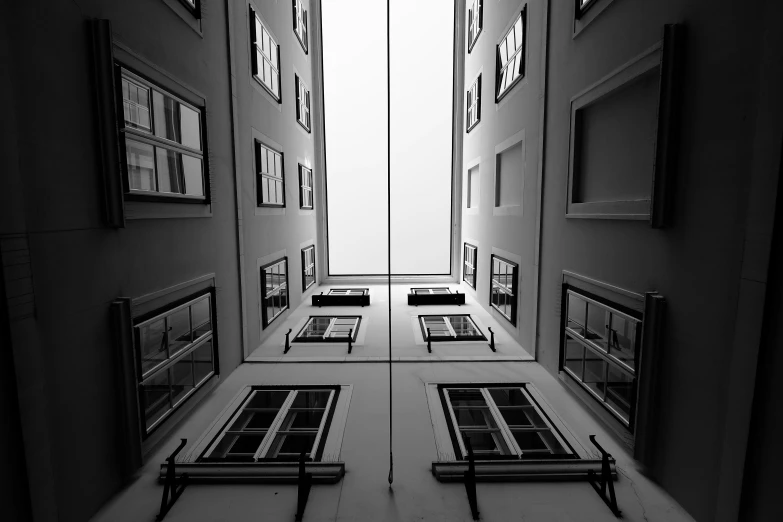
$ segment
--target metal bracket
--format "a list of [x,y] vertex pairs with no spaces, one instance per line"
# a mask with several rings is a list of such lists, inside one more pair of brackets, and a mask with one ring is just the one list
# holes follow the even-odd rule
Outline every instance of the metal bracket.
[[431,344],[431,337],[430,330],[431,329],[427,328],[427,345],[428,353],[432,353]]
[[284,354],[287,354],[290,349],[290,347],[289,336],[293,329],[289,329],[287,333],[285,335],[285,343]]
[[495,344],[494,339],[494,333],[491,328],[492,327],[488,327],[488,331],[490,332],[491,337],[489,346],[492,351],[495,352],[496,352]]
[[351,329],[349,330],[348,341],[348,354],[351,354],[352,350],[352,341],[353,343],[352,335],[353,329]]
[[472,447],[469,436],[463,437],[468,454],[468,469],[464,476],[464,483],[473,519],[474,520],[479,520],[479,514],[477,502],[475,463]]
[[[596,473],[592,470],[588,470],[588,481],[616,517],[621,517],[621,512],[618,508],[614,488],[613,479],[611,475],[610,460],[614,460],[597,442],[594,435],[590,435],[589,439],[600,452],[602,456],[602,465],[600,481],[600,488],[596,479]],[[607,486],[609,491],[609,497],[607,498],[606,494]]]
[[188,474],[182,474],[178,485],[175,473],[175,459],[178,454],[186,445],[187,439],[183,438],[179,446],[167,459],[167,469],[160,509],[159,513],[156,517],[156,521],[161,522],[184,490],[188,483]]
[[297,511],[295,515],[295,522],[302,522],[304,513],[312,485],[312,473],[306,473],[305,468],[305,453],[301,452],[299,460],[298,491],[297,502]]

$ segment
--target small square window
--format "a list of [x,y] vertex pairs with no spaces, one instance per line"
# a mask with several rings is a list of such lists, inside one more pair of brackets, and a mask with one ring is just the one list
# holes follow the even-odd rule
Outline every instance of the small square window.
[[517,293],[518,281],[518,265],[493,254],[491,261],[491,274],[490,305],[514,325],[516,327],[517,305],[518,297]]
[[284,167],[283,154],[268,147],[255,139],[255,160],[257,184],[257,206],[274,207],[285,207],[285,188]]
[[476,289],[477,265],[477,247],[464,242],[463,281],[468,284],[471,288]]
[[270,264],[264,266],[260,268],[261,288],[262,324],[265,329],[289,307],[287,280],[287,258],[285,257]]
[[477,341],[486,340],[486,338],[473,320],[469,315],[420,315],[419,321],[424,341],[441,342],[466,341]]
[[296,107],[296,117],[299,124],[309,133],[311,129],[310,102],[310,92],[307,87],[297,74],[295,74]]
[[525,49],[526,27],[526,7],[521,12],[497,46],[496,61],[496,102],[500,101],[525,75]]
[[269,93],[277,101],[281,103],[279,61],[279,47],[276,40],[271,34],[264,23],[254,9],[250,6],[250,31],[252,72],[253,76]]
[[468,28],[468,40],[467,44],[468,48],[468,53],[470,53],[478,39],[483,27],[483,0],[473,0],[468,11],[468,20],[467,24]]
[[299,172],[300,192],[300,209],[313,209],[313,174],[311,169],[299,164],[298,168]]
[[303,0],[293,0],[293,29],[296,36],[306,55],[308,51],[308,11],[305,9]]
[[467,93],[466,132],[470,132],[480,121],[481,117],[481,93],[482,77],[480,73],[479,75],[473,83]]
[[296,336],[293,342],[347,342],[350,338],[354,343],[357,339],[359,326],[361,322],[361,317],[357,316],[311,316]]
[[301,250],[302,263],[302,286],[304,292],[313,285],[315,284],[316,280],[315,257],[315,246],[312,245]]

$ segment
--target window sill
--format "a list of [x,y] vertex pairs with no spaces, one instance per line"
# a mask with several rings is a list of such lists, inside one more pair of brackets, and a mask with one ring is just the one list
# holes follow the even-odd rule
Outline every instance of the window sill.
[[194,204],[190,201],[183,202],[161,201],[148,201],[126,200],[124,201],[125,218],[129,220],[138,219],[183,218],[187,218],[212,217],[212,205],[202,201]]
[[[297,484],[299,475],[299,464],[295,462],[233,463],[225,462],[203,462],[197,463],[175,462],[175,473],[178,479],[186,473],[190,484],[240,483]],[[333,484],[339,482],[345,473],[345,462],[310,462],[305,464],[306,472],[312,474],[314,484]],[[162,462],[160,470],[159,481],[164,483],[168,464]]]
[[[484,482],[515,481],[581,480],[586,480],[590,470],[600,474],[602,462],[600,459],[579,459],[558,460],[545,460],[530,461],[520,460],[494,461],[475,461],[475,468],[476,480]],[[449,462],[432,462],[432,473],[439,482],[462,482],[468,467],[468,461],[453,461]],[[611,476],[616,479],[617,475],[614,461],[610,461]]]

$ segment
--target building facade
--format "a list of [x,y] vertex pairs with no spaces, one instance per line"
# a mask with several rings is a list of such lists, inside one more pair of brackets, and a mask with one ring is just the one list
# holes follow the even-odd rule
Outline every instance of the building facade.
[[[319,0],[147,0],[138,2],[53,0],[8,3],[0,33],[0,92],[9,103],[0,122],[3,385],[4,503],[12,520],[195,520],[609,520],[616,515],[587,479],[610,475],[617,506],[626,520],[771,520],[779,518],[775,494],[780,386],[780,212],[777,208],[782,137],[780,5],[770,0],[742,4],[685,0],[460,0],[445,2],[443,24],[454,20],[453,257],[450,276],[381,279],[329,275],[321,12],[330,4]],[[162,509],[161,497],[187,475],[186,486],[169,509]]]

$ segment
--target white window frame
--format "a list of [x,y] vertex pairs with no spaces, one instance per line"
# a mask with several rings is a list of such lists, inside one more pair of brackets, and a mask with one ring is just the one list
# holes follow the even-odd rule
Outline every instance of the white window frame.
[[[354,320],[354,324],[351,337],[352,342],[356,342],[358,338],[358,333],[362,318],[361,316],[351,316],[343,315],[325,316],[310,316],[294,338],[293,342],[305,343],[320,342],[345,342],[349,339],[348,335],[333,335],[332,329],[335,327],[338,320]],[[307,329],[314,319],[318,319],[329,318],[330,322],[322,337],[318,338],[314,337],[304,338],[300,337]]]
[[[496,104],[511,91],[514,86],[524,79],[526,70],[526,55],[527,23],[526,16],[527,6],[525,6],[518,15],[498,43],[496,47],[496,72],[495,99]],[[510,80],[505,80],[505,74],[507,70],[514,64],[516,76]],[[518,22],[521,24],[521,30],[520,41],[517,42],[515,29]],[[513,52],[509,57],[508,53],[510,36],[513,41]],[[501,46],[505,46],[507,59],[504,64],[502,57]],[[519,68],[517,71],[515,59],[519,56]]]
[[481,105],[482,75],[480,72],[467,92],[467,98],[466,102],[467,106],[466,115],[466,133],[468,133],[481,122]]
[[468,53],[471,52],[481,33],[483,28],[483,0],[474,0],[468,11]]
[[446,287],[429,287],[427,288],[411,288],[411,292],[416,295],[437,295],[450,294],[452,293],[450,289]]
[[304,5],[303,0],[293,0],[293,30],[306,55],[308,52],[308,12]]
[[300,187],[300,208],[310,210],[314,209],[313,198],[313,174],[311,169],[301,164],[298,164]]
[[[285,208],[286,204],[285,191],[286,193],[285,178],[285,163],[283,153],[276,150],[260,141],[254,137],[254,149],[256,174],[258,182],[257,207],[266,207]],[[282,197],[282,202],[278,202],[266,201],[269,197],[268,184],[274,182],[277,191],[278,187]],[[280,177],[277,177],[276,172],[270,173],[268,168],[270,155],[280,159]],[[267,172],[262,171],[261,158],[262,151],[266,151],[267,161]]]
[[[263,328],[267,328],[277,318],[290,308],[290,296],[288,290],[288,269],[287,256],[260,267],[260,282],[262,301],[261,300],[262,317],[266,317],[266,324],[262,324]],[[266,290],[266,270],[282,264],[285,265],[285,281],[274,287],[268,292]],[[270,297],[283,294],[285,291],[286,303],[285,309],[281,307],[272,317],[265,316],[267,308],[266,304]]]
[[[311,245],[302,249],[301,248],[302,266],[302,280],[303,292],[315,285],[316,281],[315,254],[315,245]],[[308,276],[312,276],[313,279],[309,286],[306,282]]]
[[369,289],[357,289],[330,289],[327,295],[341,295],[346,296],[361,295],[365,295],[369,294]]
[[[513,326],[517,326],[517,316],[519,293],[519,285],[518,281],[519,275],[519,265],[496,254],[492,254],[490,266],[490,298],[489,303],[491,307],[506,319],[511,322]],[[511,268],[511,275],[512,279],[510,287],[500,283],[495,278],[495,262],[497,261],[502,265],[506,265],[506,275]],[[493,293],[495,290],[506,295],[510,301],[511,309],[510,315],[507,315],[493,303]]]
[[[476,268],[477,264],[477,253],[478,247],[466,242],[463,245],[463,262],[462,281],[475,290],[477,286],[477,272]],[[471,284],[466,278],[466,268],[472,268],[473,273],[472,275],[473,281]],[[468,255],[469,251],[471,255]]]
[[[418,316],[418,321],[421,328],[422,336],[425,342],[428,340],[427,329],[425,319],[441,317],[448,331],[449,335],[433,335],[431,339],[434,342],[452,341],[463,342],[476,342],[486,340],[485,336],[474,319],[468,314],[427,314]],[[468,336],[458,336],[451,322],[451,317],[467,317],[473,327],[478,335]]]
[[309,134],[311,131],[310,96],[310,92],[307,88],[307,86],[302,80],[296,72],[295,74],[296,106],[296,115],[297,121]]
[[[250,6],[250,34],[252,75],[279,104],[282,100],[281,95],[280,50],[279,45],[260,16],[252,6]],[[261,30],[261,35],[257,35],[258,25]],[[259,53],[261,58],[259,63]]]

